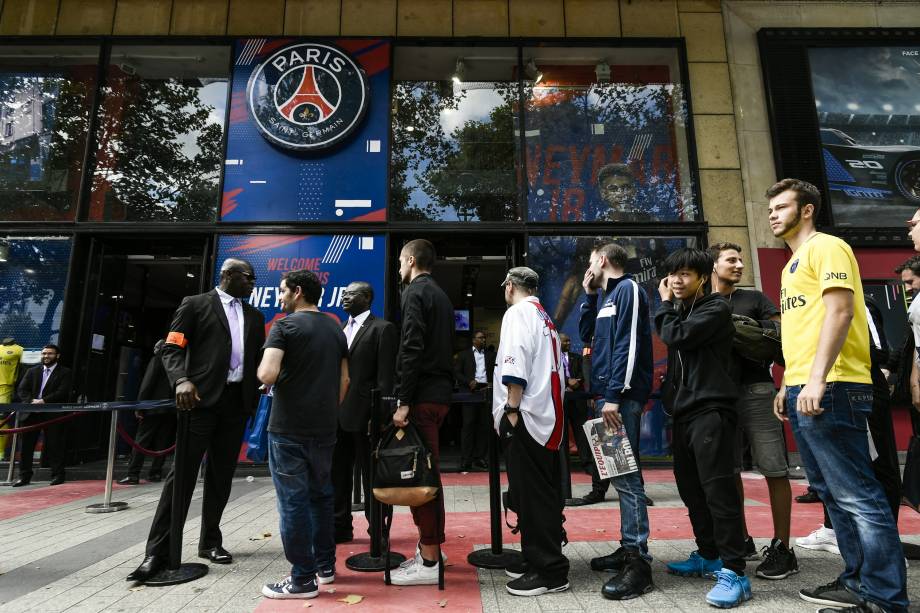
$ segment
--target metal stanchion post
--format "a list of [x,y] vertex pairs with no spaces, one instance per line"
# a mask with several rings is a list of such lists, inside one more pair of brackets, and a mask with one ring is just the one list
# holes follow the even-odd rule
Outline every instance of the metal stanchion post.
[[[14,484],[13,479],[17,444],[19,436],[18,434],[12,434],[8,471],[6,481],[0,483],[0,485],[8,486]],[[19,412],[16,412],[14,419],[14,430],[19,429]]]
[[125,502],[111,502],[114,473],[114,468],[117,428],[118,410],[110,412],[110,432],[107,463],[104,501],[100,503],[89,504],[84,510],[88,513],[107,513],[114,512],[126,509],[129,505]]
[[[468,563],[479,568],[498,569],[504,568],[520,560],[522,555],[520,551],[503,548],[501,520],[501,504],[499,455],[498,451],[499,443],[498,436],[490,426],[489,449],[489,489],[490,511],[491,547],[471,552],[467,557]],[[488,406],[489,398],[484,395],[484,401]]]
[[357,458],[356,459],[353,470],[353,495],[352,512],[359,512],[364,511],[367,502],[363,500],[363,482],[361,465]]
[[169,537],[170,543],[168,567],[145,581],[144,584],[154,586],[165,586],[179,584],[195,580],[207,574],[209,569],[207,565],[199,563],[181,563],[182,536],[185,518],[182,496],[184,489],[184,467],[183,450],[188,443],[190,414],[189,410],[177,410],[178,419],[176,449],[173,464],[173,487]]
[[[370,551],[353,555],[346,559],[345,564],[348,569],[361,572],[380,572],[386,569],[386,556],[382,555],[380,547],[383,529],[383,516],[381,503],[373,496],[374,472],[374,464],[371,457],[368,472],[370,499],[365,504],[370,504],[369,513]],[[380,424],[381,402],[380,390],[374,388],[371,392],[370,450],[371,455],[376,448],[380,437]],[[389,556],[389,568],[395,568],[406,559],[404,555],[390,551]]]

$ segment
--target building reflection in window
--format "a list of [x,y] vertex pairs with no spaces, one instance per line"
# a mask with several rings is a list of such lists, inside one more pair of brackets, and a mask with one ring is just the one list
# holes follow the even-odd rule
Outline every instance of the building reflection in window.
[[8,221],[67,221],[75,219],[90,112],[99,56],[99,47],[70,45],[44,46],[5,46],[0,54],[0,219]]
[[548,48],[524,48],[525,130],[529,220],[541,222],[675,222],[696,220],[698,216],[690,176],[685,129],[686,114],[675,49]]
[[393,150],[391,162],[391,220],[467,221],[497,221],[518,219],[518,191],[514,110],[518,107],[517,48],[461,47],[414,47],[397,47],[394,60],[393,119]]
[[88,218],[95,221],[211,221],[216,219],[229,74],[229,46],[129,46],[113,46],[102,95],[96,140],[97,146]]

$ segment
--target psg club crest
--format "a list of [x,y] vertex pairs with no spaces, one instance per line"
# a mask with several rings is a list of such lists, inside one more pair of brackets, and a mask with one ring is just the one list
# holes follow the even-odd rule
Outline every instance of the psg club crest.
[[361,122],[365,113],[369,97],[369,90],[365,74],[350,56],[338,48],[324,44],[302,43],[285,47],[276,52],[253,71],[247,86],[247,107],[262,135],[270,142],[288,149],[300,151],[315,151],[333,146],[349,136]]

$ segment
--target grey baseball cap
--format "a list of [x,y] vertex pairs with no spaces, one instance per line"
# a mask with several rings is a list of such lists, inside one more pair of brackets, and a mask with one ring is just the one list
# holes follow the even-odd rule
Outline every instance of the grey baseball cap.
[[521,266],[513,268],[508,271],[504,280],[501,284],[502,287],[511,282],[518,285],[534,289],[538,287],[539,283],[539,275],[535,271],[528,267]]

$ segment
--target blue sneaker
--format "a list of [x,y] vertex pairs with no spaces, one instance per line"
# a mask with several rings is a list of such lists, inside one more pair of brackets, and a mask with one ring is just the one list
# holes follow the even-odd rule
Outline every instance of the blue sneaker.
[[750,580],[745,576],[739,576],[734,572],[728,569],[721,569],[715,573],[716,583],[706,596],[706,601],[711,605],[720,608],[733,608],[752,598]]
[[320,594],[315,580],[311,580],[304,584],[297,584],[293,582],[291,577],[289,576],[277,583],[264,585],[262,589],[262,594],[268,598],[275,599],[309,599],[317,597]]
[[682,562],[673,562],[665,564],[669,573],[687,577],[702,577],[711,575],[721,570],[722,566],[721,559],[708,560],[700,556],[698,551],[693,551],[688,559]]

